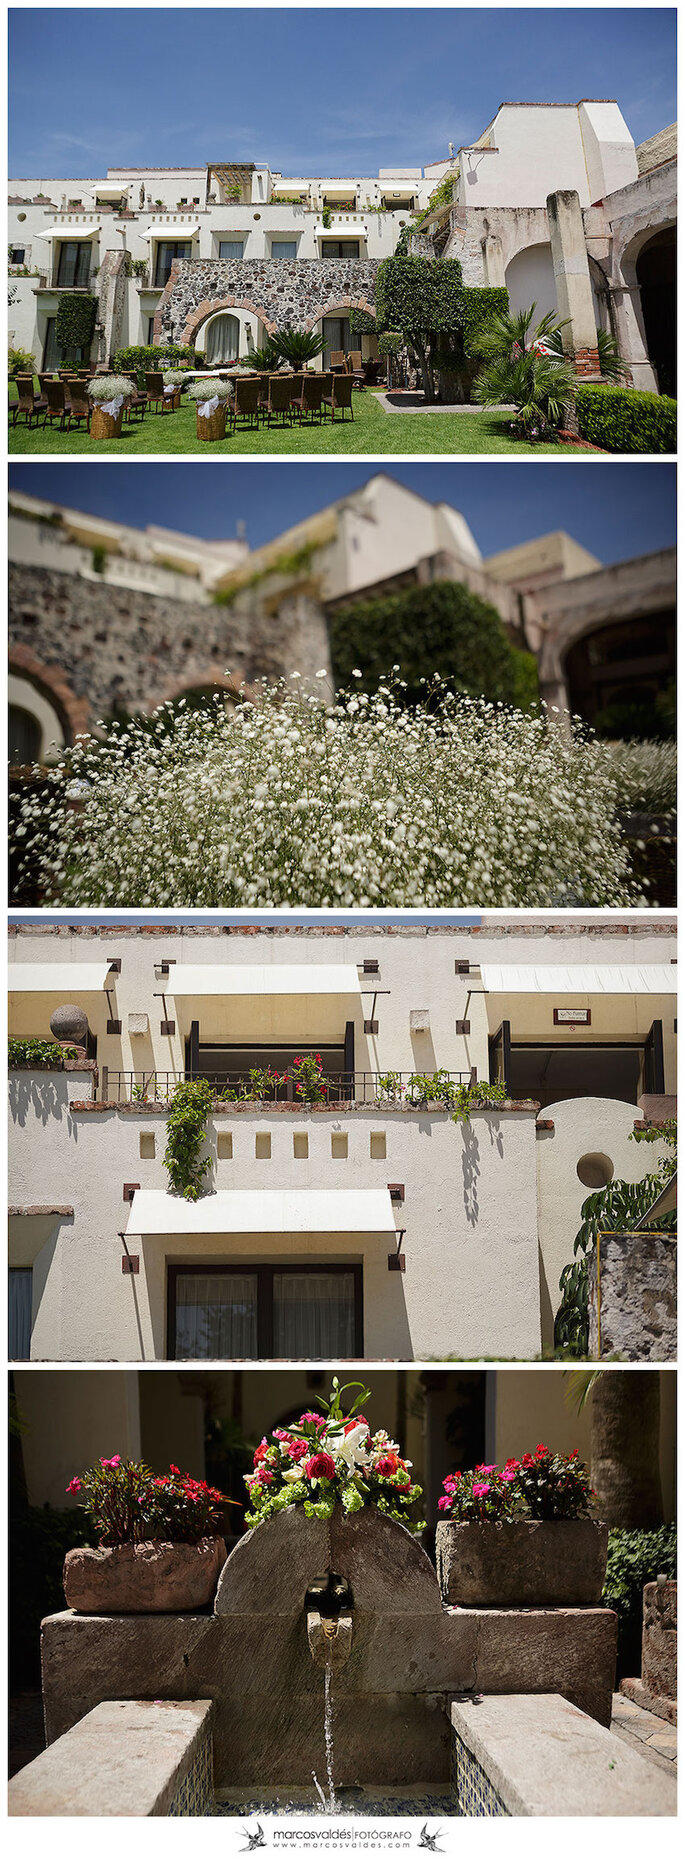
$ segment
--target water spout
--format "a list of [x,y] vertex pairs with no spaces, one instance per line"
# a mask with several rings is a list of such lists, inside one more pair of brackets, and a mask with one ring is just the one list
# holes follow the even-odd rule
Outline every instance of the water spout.
[[336,1635],[327,1634],[325,1638],[326,1654],[324,1708],[324,1735],[328,1792],[328,1801],[325,1796],[315,1772],[312,1770],[312,1778],[324,1813],[335,1814],[338,1810],[333,1769],[333,1739],[331,1654]]
[[351,1654],[353,1625],[351,1613],[345,1612],[333,1617],[322,1616],[317,1610],[308,1610],[306,1617],[307,1638],[313,1663],[326,1669],[327,1677],[332,1670],[338,1670],[346,1664]]

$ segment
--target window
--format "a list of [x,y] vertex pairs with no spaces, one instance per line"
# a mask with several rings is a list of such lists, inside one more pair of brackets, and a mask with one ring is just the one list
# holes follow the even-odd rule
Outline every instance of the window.
[[584,1097],[606,1098],[635,1105],[642,1088],[647,1050],[638,1044],[545,1044],[541,1042],[521,1043],[512,1040],[506,1022],[490,1042],[490,1079],[505,1083],[509,1097],[516,1099],[536,1099],[543,1109],[553,1103]]
[[26,1361],[30,1359],[32,1322],[32,1268],[28,1267],[9,1268],[8,1337],[8,1353],[11,1361]]
[[271,240],[271,257],[274,259],[294,260],[297,256],[297,240]]
[[25,767],[39,761],[42,738],[41,727],[36,718],[22,707],[10,703],[9,710],[9,760],[11,765]]
[[20,247],[10,246],[9,253],[9,260],[10,264],[21,265],[25,263],[25,257],[26,247]]
[[244,251],[244,240],[219,240],[219,259],[232,260],[242,260]]
[[168,1267],[168,1352],[170,1360],[315,1360],[358,1357],[363,1354],[362,1267],[341,1267],[260,1265],[252,1268],[177,1265]]
[[156,288],[165,286],[169,278],[173,264],[176,259],[190,259],[192,242],[187,240],[167,241],[157,241],[154,284]]
[[90,241],[61,241],[58,247],[57,271],[55,282],[59,288],[85,288],[89,285],[92,263],[92,247]]
[[154,316],[147,317],[147,332],[146,341],[148,345],[154,345],[155,337],[154,323],[155,321]]
[[352,259],[360,258],[360,245],[359,240],[332,240],[324,239],[322,243],[322,254],[325,258]]

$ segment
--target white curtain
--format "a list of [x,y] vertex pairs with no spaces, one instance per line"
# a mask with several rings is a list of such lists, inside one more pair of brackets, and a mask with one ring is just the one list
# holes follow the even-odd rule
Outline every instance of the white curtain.
[[310,1360],[351,1357],[355,1355],[354,1313],[355,1309],[354,1273],[302,1272],[274,1273],[274,1357]]
[[175,1354],[177,1359],[257,1359],[257,1274],[220,1274],[208,1272],[176,1275],[176,1341]]
[[238,358],[240,325],[236,317],[227,314],[215,317],[209,324],[206,337],[205,358],[207,366],[211,367],[223,365]]
[[8,1348],[9,1359],[13,1361],[25,1361],[30,1359],[32,1319],[32,1268],[9,1268]]

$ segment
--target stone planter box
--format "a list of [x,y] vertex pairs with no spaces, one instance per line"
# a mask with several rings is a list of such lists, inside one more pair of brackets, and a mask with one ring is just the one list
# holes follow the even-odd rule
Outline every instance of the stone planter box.
[[442,1520],[436,1528],[437,1572],[444,1604],[465,1607],[591,1607],[600,1603],[606,1568],[609,1526],[591,1519],[551,1521],[519,1520],[479,1523]]
[[76,1548],[69,1551],[65,1560],[63,1580],[67,1603],[76,1613],[108,1615],[187,1612],[203,1608],[213,1600],[219,1576],[227,1555],[223,1538],[214,1535],[192,1544],[155,1541],[98,1548]]

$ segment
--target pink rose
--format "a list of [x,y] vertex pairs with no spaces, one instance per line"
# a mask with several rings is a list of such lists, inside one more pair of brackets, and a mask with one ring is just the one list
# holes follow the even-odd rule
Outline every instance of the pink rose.
[[438,1501],[438,1509],[441,1511],[448,1511],[451,1509],[452,1499],[448,1496],[443,1496]]
[[274,1474],[264,1467],[260,1467],[255,1478],[255,1482],[263,1486],[270,1486],[273,1482]]
[[298,1462],[306,1458],[309,1452],[309,1447],[308,1443],[302,1440],[294,1440],[289,1445],[287,1449],[288,1457],[293,1461]]

